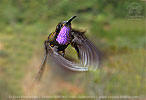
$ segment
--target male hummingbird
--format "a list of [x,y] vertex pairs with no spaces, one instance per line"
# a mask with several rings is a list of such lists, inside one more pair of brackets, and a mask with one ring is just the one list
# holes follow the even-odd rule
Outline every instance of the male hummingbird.
[[[44,43],[45,49],[45,54],[44,58],[40,67],[40,69],[36,77],[37,80],[40,80],[41,77],[45,67],[46,62],[48,57],[54,62],[60,66],[61,66],[73,71],[88,71],[90,67],[91,68],[94,70],[95,70],[99,67],[100,57],[100,53],[98,49],[92,44],[90,40],[86,38],[85,34],[84,33],[86,32],[77,31],[79,30],[72,29],[71,24],[71,23],[76,17],[77,16],[72,16],[69,20],[60,22],[56,27],[55,31],[50,34],[47,39]],[[64,58],[65,50],[71,43],[73,49],[74,47],[78,55],[78,57],[81,63],[77,63],[67,60],[69,59]]]

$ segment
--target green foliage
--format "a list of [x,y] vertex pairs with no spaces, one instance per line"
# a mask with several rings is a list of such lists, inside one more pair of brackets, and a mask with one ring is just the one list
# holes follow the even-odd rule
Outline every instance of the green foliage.
[[[1,0],[0,7],[0,21],[4,22],[5,23],[30,23],[28,24],[39,22],[39,21],[44,22],[48,21],[49,22],[52,17],[55,18],[63,17],[66,16],[79,15],[89,13],[93,16],[92,17],[100,15],[98,14],[103,14],[106,16],[114,17],[119,18],[125,18],[128,13],[128,7],[131,3],[135,2],[139,3],[143,8],[145,3],[141,2],[143,1],[139,2],[138,0],[127,0],[129,1],[119,0],[118,2],[115,0],[91,0],[93,1],[87,0],[45,0],[22,0]],[[143,9],[142,10],[142,15],[144,15],[145,9]]]
[[[0,88],[0,93],[1,97],[9,96],[14,95],[22,95],[22,91],[21,82],[24,76],[28,66],[26,66],[31,59],[34,52],[38,47],[37,48],[38,44],[39,46],[43,48],[43,45],[42,46],[40,45],[43,44],[43,36],[42,38],[42,33],[48,33],[44,28],[46,27],[42,27],[40,31],[40,27],[39,25],[33,26],[28,26],[20,24],[16,24],[15,26],[8,26],[4,28],[1,30],[0,35],[0,42],[3,46],[0,51],[0,72],[2,71],[1,75],[2,74],[0,82],[1,83]],[[45,32],[43,31],[45,30]]]

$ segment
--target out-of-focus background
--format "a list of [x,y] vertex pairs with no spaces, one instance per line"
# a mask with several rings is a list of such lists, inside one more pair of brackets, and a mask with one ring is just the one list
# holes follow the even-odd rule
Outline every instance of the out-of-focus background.
[[[77,0],[0,0],[0,99],[3,100],[9,96],[27,95],[46,96],[115,96],[121,96],[125,95],[132,96],[145,96],[146,86],[145,84],[146,80],[145,76],[144,59],[146,52],[144,47],[146,27],[145,12],[145,8],[146,0]],[[31,87],[32,82],[39,68],[39,66],[43,57],[43,43],[45,39],[55,28],[58,22],[63,21],[69,19],[72,15],[77,15],[77,17],[72,23],[72,27],[77,29],[86,31],[86,36],[103,52],[104,56],[102,64],[101,69],[94,72],[79,73],[67,71],[59,67],[51,66],[48,64],[42,79],[40,83],[34,87]],[[69,56],[73,58],[77,58],[75,51],[69,47],[66,53]]]

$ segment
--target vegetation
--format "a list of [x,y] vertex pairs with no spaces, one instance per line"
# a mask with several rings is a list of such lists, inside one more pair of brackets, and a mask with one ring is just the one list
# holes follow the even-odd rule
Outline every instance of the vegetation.
[[[111,0],[110,1],[104,0],[70,0],[36,0],[38,1],[30,0],[0,0],[0,99],[3,100],[8,96],[17,95],[26,95],[24,88],[25,78],[31,79],[27,83],[31,82],[37,71],[39,67],[31,67],[34,66],[40,66],[37,64],[41,63],[41,59],[43,55],[43,42],[45,38],[49,33],[53,31],[59,21],[65,20],[74,15],[78,15],[77,19],[73,21],[72,27],[77,29],[88,30],[86,34],[93,42],[98,48],[100,48],[104,55],[104,58],[102,64],[102,68],[94,72],[90,72],[85,75],[77,75],[76,78],[72,78],[68,83],[63,82],[59,84],[60,87],[55,86],[55,88],[60,88],[60,91],[54,92],[53,96],[54,95],[75,96],[85,95],[90,96],[88,95],[97,96],[101,95],[110,96],[121,96],[125,95],[134,96],[145,96],[146,87],[145,82],[146,82],[145,75],[144,59],[146,52],[144,47],[145,39],[145,28],[146,26],[144,1],[132,0],[123,1]],[[140,5],[143,9],[141,11],[141,16],[144,16],[139,20],[135,19],[131,20],[128,20],[127,16],[129,13],[127,7],[134,2]],[[44,78],[47,81],[42,81],[44,91],[40,94],[39,91],[36,94],[39,95],[39,94],[49,95],[51,94],[47,94],[49,90],[47,83],[51,81],[46,75]],[[73,49],[69,48],[66,54],[73,57],[75,53]],[[77,92],[80,88],[79,86],[75,87],[78,81],[82,86],[83,92]],[[32,63],[33,58],[37,59],[38,63]],[[30,76],[26,77],[29,72],[31,72]],[[79,81],[80,78],[86,78],[81,81]],[[75,88],[74,92],[69,88]],[[62,84],[66,84],[65,89]],[[57,77],[60,77],[53,73],[52,78],[54,74]],[[57,80],[52,84],[56,84]],[[31,95],[36,95],[32,93],[31,93]]]

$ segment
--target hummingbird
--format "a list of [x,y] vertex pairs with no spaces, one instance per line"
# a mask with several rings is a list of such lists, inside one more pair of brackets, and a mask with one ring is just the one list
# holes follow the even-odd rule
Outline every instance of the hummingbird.
[[[44,42],[45,54],[39,69],[38,74],[37,74],[35,79],[39,81],[44,71],[47,59],[49,58],[50,60],[54,62],[60,66],[64,67],[72,71],[88,71],[91,67],[91,69],[96,70],[99,66],[100,64],[101,54],[100,52],[92,42],[85,36],[85,32],[84,31],[80,31],[72,28],[71,26],[71,22],[76,18],[76,16],[72,16],[69,20],[60,22],[58,23],[54,32],[50,33],[50,34]],[[78,57],[80,61],[80,63],[78,63],[71,61],[64,57],[66,48],[69,46],[67,45],[71,45],[76,51],[78,55]]]

